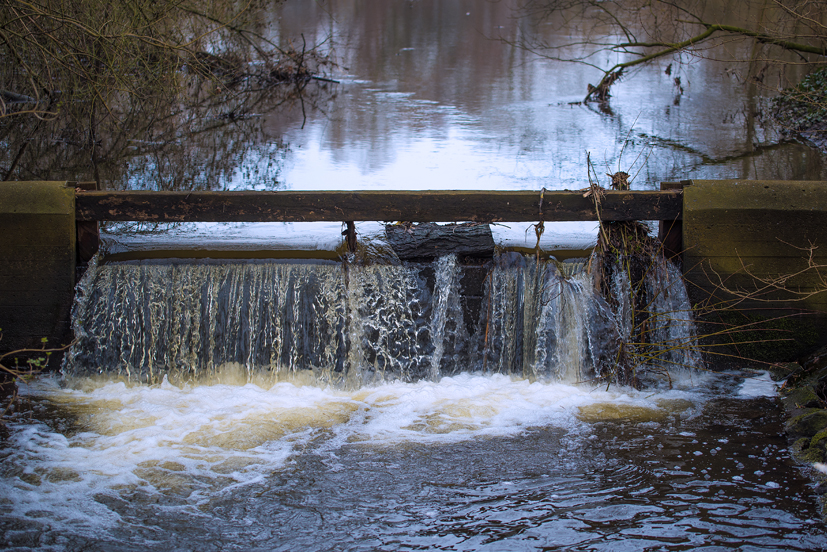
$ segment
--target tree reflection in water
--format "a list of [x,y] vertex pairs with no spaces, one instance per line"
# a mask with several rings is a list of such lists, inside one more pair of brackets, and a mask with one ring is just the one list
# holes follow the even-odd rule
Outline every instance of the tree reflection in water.
[[106,189],[218,190],[236,187],[241,179],[247,189],[278,189],[280,170],[288,147],[279,136],[268,136],[261,123],[263,114],[286,109],[299,118],[335,94],[335,84],[321,76],[330,63],[325,54],[305,42],[280,46],[259,34],[264,25],[262,12],[230,2],[213,3],[206,9],[183,2],[168,3],[145,0],[74,4],[63,0],[49,0],[37,5],[15,2],[1,15],[4,41],[0,49],[0,100],[0,178],[7,180],[47,180],[96,181]]

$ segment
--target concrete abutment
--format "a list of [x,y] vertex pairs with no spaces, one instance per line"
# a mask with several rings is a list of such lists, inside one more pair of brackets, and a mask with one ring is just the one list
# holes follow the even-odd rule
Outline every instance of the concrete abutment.
[[1,350],[10,351],[25,348],[41,348],[43,338],[48,338],[48,347],[57,347],[70,341],[70,315],[75,283],[76,253],[75,189],[64,182],[0,182],[0,293],[0,328],[2,332]]
[[740,309],[764,311],[808,311],[822,314],[827,313],[827,181],[694,180],[683,188],[683,268],[693,299],[734,304]]

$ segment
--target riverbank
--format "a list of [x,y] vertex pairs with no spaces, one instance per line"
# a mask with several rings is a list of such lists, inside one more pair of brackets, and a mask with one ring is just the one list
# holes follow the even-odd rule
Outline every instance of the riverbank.
[[784,90],[781,95],[774,101],[775,109],[773,114],[785,135],[799,137],[810,145],[827,154],[827,68],[823,68],[811,73],[795,86]]
[[815,488],[818,498],[822,519],[827,521],[827,467],[822,468],[827,462],[827,344],[796,362],[776,365],[772,370],[774,379],[778,381],[785,380],[780,389],[780,397],[787,414],[785,428],[791,443],[791,450],[794,460],[810,467],[809,474],[817,484]]

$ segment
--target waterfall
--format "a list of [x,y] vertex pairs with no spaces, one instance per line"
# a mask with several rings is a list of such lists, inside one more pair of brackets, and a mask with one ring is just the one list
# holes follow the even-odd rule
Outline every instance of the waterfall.
[[[329,262],[148,260],[92,265],[79,285],[73,317],[76,342],[64,359],[64,373],[73,376],[105,375],[132,382],[159,383],[165,378],[174,383],[224,381],[270,383],[294,379],[351,388],[384,381],[431,379],[466,372],[498,373],[573,383],[598,380],[612,373],[622,343],[632,336],[630,306],[617,299],[615,308],[601,297],[583,263],[562,263],[504,252],[488,267],[467,268],[453,254],[428,263],[358,265]],[[665,262],[647,275],[646,288],[650,298],[652,367],[658,369],[699,364],[690,307],[678,269]],[[619,298],[628,297],[622,271],[618,271],[612,286]],[[479,274],[478,291],[469,288],[473,269]]]
[[608,304],[595,291],[590,274],[583,270],[571,272],[553,261],[545,261],[511,255],[492,271],[487,295],[490,303],[486,325],[484,353],[484,371],[505,373],[520,373],[526,377],[549,378],[572,383],[593,380],[607,371],[607,366],[614,358],[619,342],[616,320]]
[[434,349],[431,359],[430,379],[435,379],[441,375],[455,373],[463,371],[463,350],[468,338],[464,323],[464,315],[460,302],[460,295],[459,284],[461,276],[461,269],[457,262],[457,255],[447,255],[436,260],[433,309],[431,317],[430,334]]
[[703,363],[697,343],[697,333],[692,313],[691,305],[681,273],[674,264],[663,261],[656,264],[654,269],[648,273],[645,282],[648,295],[651,299],[650,313],[652,330],[650,343],[655,351],[655,364],[661,368],[668,369],[700,367]]

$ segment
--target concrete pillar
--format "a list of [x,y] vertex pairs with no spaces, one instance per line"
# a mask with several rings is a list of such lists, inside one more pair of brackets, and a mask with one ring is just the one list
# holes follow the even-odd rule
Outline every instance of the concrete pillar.
[[[723,288],[757,294],[755,300],[742,303],[739,307],[766,310],[784,308],[811,310],[827,313],[827,290],[827,271],[827,182],[805,181],[790,181],[694,180],[684,187],[683,220],[683,267],[695,301],[710,296],[720,300],[733,299]],[[789,292],[768,289],[760,280],[768,280],[799,273],[784,283]],[[812,262],[825,268],[807,270],[810,245],[814,245]],[[813,292],[819,292],[803,300],[794,299]]]
[[69,340],[70,316],[75,280],[76,250],[75,191],[64,182],[0,182],[0,328],[2,332],[1,350],[7,351],[23,348],[40,347],[42,337],[48,338],[48,347],[63,345]]

